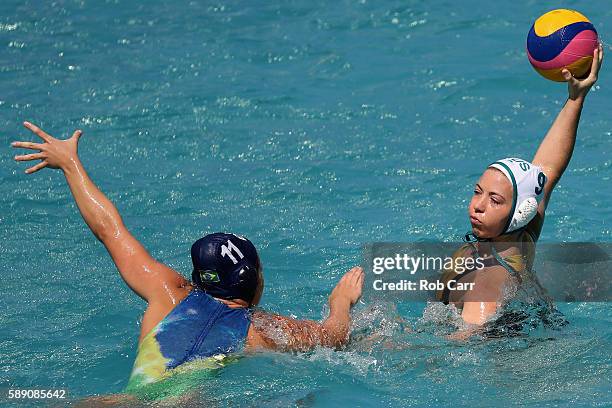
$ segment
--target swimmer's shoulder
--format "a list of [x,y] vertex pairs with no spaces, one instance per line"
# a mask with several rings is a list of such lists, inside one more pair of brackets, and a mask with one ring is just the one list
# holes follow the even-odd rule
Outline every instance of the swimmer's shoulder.
[[251,322],[247,334],[245,349],[248,351],[252,351],[264,349],[274,349],[276,344],[273,333],[282,331],[281,327],[286,324],[286,318],[283,316],[266,312],[260,309],[254,309],[251,314]]
[[191,284],[189,284],[179,287],[168,288],[168,295],[154,299],[149,302],[142,319],[139,343],[143,340],[146,335],[152,331],[155,326],[156,326],[190,294],[194,288]]

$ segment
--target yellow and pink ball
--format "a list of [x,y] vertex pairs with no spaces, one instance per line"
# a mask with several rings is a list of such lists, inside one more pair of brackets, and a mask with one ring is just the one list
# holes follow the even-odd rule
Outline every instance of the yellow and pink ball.
[[538,73],[548,79],[561,82],[565,80],[561,72],[564,68],[569,70],[575,78],[580,78],[588,75],[592,63],[593,53],[598,44],[598,35],[592,23],[583,15],[575,10],[559,9],[548,12],[537,19],[531,28],[527,40],[527,53],[530,63]]

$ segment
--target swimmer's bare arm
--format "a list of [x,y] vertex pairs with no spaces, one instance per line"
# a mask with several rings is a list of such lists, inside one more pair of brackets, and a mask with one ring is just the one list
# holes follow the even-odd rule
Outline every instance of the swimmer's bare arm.
[[330,313],[328,318],[322,323],[309,320],[298,320],[287,317],[260,312],[255,315],[247,340],[248,349],[270,349],[282,351],[307,351],[319,346],[336,348],[344,345],[348,341],[351,321],[350,311],[361,295],[364,278],[363,268],[355,267],[346,273],[340,280],[332,292],[329,298]]
[[511,283],[511,278],[508,272],[500,265],[486,267],[484,270],[478,272],[474,281],[474,288],[468,291],[463,298],[463,306],[461,316],[464,321],[468,326],[454,333],[449,338],[457,340],[463,340],[480,331],[483,325],[496,314],[497,310],[504,300],[504,291]]
[[26,173],[31,174],[45,167],[62,170],[82,216],[94,235],[104,244],[117,267],[123,279],[134,292],[149,302],[154,300],[163,302],[163,298],[172,297],[172,290],[187,283],[179,273],[154,259],[126,228],[116,208],[96,186],[89,177],[78,157],[77,149],[79,140],[82,134],[80,130],[75,131],[70,139],[62,140],[54,138],[29,122],[24,122],[24,126],[40,137],[44,143],[14,142],[13,147],[29,149],[39,151],[35,153],[15,156],[16,161],[42,160],[38,163],[27,169]]
[[544,198],[541,202],[538,211],[538,215],[530,222],[528,229],[538,238],[543,224],[545,210],[553,190],[568,165],[572,155],[575,143],[578,125],[585,97],[598,78],[598,74],[603,60],[603,50],[601,43],[594,52],[592,65],[589,75],[583,79],[575,79],[567,69],[563,71],[564,76],[568,82],[568,99],[541,143],[532,161],[534,165],[541,166],[547,178],[544,190]]
[[503,300],[503,293],[504,289],[510,282],[510,277],[507,271],[500,265],[486,267],[482,272],[478,272],[474,281],[474,286],[472,290],[467,291],[463,299],[463,307],[461,316],[466,323],[474,325],[482,325],[496,313],[497,309]]

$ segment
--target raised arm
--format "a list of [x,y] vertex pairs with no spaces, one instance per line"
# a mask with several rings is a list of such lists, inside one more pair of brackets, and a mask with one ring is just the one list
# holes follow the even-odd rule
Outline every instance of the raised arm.
[[599,71],[603,60],[603,49],[601,44],[594,50],[592,65],[589,75],[583,79],[574,78],[570,72],[566,69],[562,72],[568,83],[568,99],[541,143],[532,161],[536,165],[541,166],[547,178],[544,191],[544,197],[540,204],[537,215],[529,226],[537,239],[539,235],[543,224],[544,215],[551,193],[567,167],[572,155],[575,143],[578,125],[585,98],[590,89],[597,80]]
[[38,153],[14,156],[16,161],[42,160],[39,163],[27,169],[26,173],[31,174],[45,167],[62,170],[76,203],[83,218],[97,239],[103,243],[111,256],[123,279],[134,292],[147,301],[172,301],[173,289],[183,286],[188,283],[179,273],[154,259],[126,228],[116,208],[96,186],[88,175],[79,159],[77,152],[78,142],[82,134],[80,130],[75,131],[72,137],[66,140],[56,139],[29,122],[24,122],[24,126],[40,137],[44,143],[21,142],[12,142],[13,147],[34,150]]
[[319,346],[337,348],[345,345],[349,338],[351,320],[350,311],[361,295],[364,278],[363,268],[355,267],[346,273],[340,280],[332,292],[329,298],[330,313],[327,319],[321,323],[309,320],[299,320],[283,316],[270,314],[263,312],[255,312],[252,329],[249,333],[247,344],[251,349],[263,348],[284,351],[307,351]]

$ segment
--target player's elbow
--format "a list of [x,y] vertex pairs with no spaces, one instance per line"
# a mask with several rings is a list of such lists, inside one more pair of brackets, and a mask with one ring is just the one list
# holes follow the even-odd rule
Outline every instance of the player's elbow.
[[91,229],[95,237],[100,241],[104,243],[120,238],[123,234],[123,231],[127,231],[122,222],[118,220],[117,220],[110,217],[98,219],[95,225],[93,225]]

